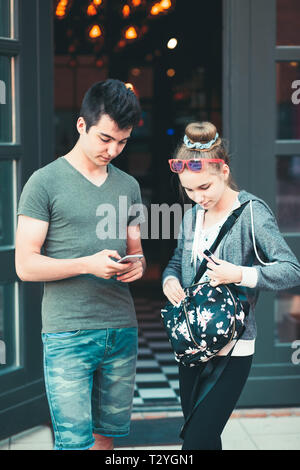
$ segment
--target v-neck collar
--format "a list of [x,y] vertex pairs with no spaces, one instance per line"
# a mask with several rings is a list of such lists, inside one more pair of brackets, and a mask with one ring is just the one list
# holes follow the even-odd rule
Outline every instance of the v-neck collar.
[[60,157],[71,169],[74,172],[87,182],[89,184],[93,186],[94,188],[99,189],[103,189],[111,175],[111,164],[108,164],[107,167],[107,176],[106,178],[101,185],[97,185],[91,181],[84,175],[78,170],[63,156],[61,157]]

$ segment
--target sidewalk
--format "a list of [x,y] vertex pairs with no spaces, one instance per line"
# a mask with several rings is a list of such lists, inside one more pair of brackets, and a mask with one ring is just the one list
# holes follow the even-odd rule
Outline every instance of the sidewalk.
[[[300,408],[290,408],[286,409],[249,409],[237,410],[233,413],[222,434],[223,450],[300,450]],[[37,427],[0,442],[0,450],[53,450],[51,429],[47,425]],[[168,417],[181,416],[181,412],[168,412],[164,413],[150,412],[145,413],[134,413],[131,419],[157,419],[157,424],[159,427],[159,419]],[[181,445],[169,446],[117,448],[114,450],[168,450],[172,451],[181,449]]]

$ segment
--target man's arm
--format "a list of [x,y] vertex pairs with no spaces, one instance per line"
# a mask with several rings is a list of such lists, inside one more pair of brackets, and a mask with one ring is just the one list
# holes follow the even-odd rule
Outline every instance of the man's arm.
[[[127,252],[126,250],[127,255],[139,254],[143,254],[143,250],[142,248],[140,227],[138,224],[133,226],[128,226],[127,229]],[[116,279],[125,282],[132,282],[141,278],[146,270],[146,262],[145,257],[135,263],[131,263],[131,269],[126,273],[118,276]]]
[[[137,226],[129,226],[127,229],[127,255],[142,254],[143,254],[141,239],[140,225],[135,225]],[[141,261],[143,268],[143,272],[145,272],[146,268],[146,262],[145,258],[142,258]]]
[[130,263],[123,264],[119,264],[113,261],[110,257],[120,259],[120,255],[114,250],[105,250],[90,256],[73,259],[56,259],[41,255],[41,250],[45,240],[48,230],[49,223],[41,220],[36,219],[26,216],[20,215],[18,218],[18,225],[16,235],[16,239],[15,262],[17,275],[22,281],[41,282],[54,281],[64,279],[82,274],[92,274],[96,276],[108,279],[118,272],[123,272],[130,267]]

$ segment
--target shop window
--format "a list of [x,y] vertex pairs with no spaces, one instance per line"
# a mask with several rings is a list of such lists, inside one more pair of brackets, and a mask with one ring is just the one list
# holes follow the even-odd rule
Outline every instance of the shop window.
[[0,161],[0,246],[7,246],[13,244],[13,162],[9,161]]
[[11,58],[4,56],[0,56],[0,143],[8,142],[12,142],[12,110],[11,87]]
[[0,284],[0,373],[6,367],[18,365],[19,359],[19,350],[17,338],[18,328],[16,317],[15,300],[15,293],[16,285],[12,282],[7,284]]
[[278,46],[300,46],[300,30],[299,26],[300,10],[300,4],[299,0],[277,0],[277,38],[276,42]]
[[10,38],[11,36],[10,14],[11,1],[9,0],[1,0],[0,3],[0,20],[1,18],[0,25],[0,37]]
[[290,343],[294,341],[299,340],[300,336],[300,288],[297,293],[290,293],[289,291],[285,291],[278,294],[276,301],[275,311],[276,333],[275,337],[278,343]]
[[277,139],[300,139],[300,62],[294,61],[290,61],[288,62],[278,62],[276,66],[277,76],[277,110],[278,108],[277,117]]
[[276,171],[277,177],[277,189],[276,193],[277,195],[276,199],[277,205],[277,219],[281,231],[285,233],[289,232],[296,233],[296,232],[300,233],[300,221],[299,217],[300,211],[300,200],[299,196],[300,178],[300,155],[295,155],[291,156],[277,156],[277,167]]

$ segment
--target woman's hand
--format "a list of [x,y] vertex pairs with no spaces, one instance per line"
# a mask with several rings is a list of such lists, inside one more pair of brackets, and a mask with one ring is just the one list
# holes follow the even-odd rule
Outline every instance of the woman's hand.
[[209,258],[202,252],[203,257],[209,261],[207,264],[207,273],[211,280],[210,283],[214,288],[220,284],[239,283],[242,279],[242,272],[241,267],[220,259],[219,259],[213,255]]
[[186,296],[186,295],[184,291],[181,286],[180,282],[175,278],[170,278],[164,283],[163,287],[163,291],[165,295],[168,299],[174,306],[181,302]]

